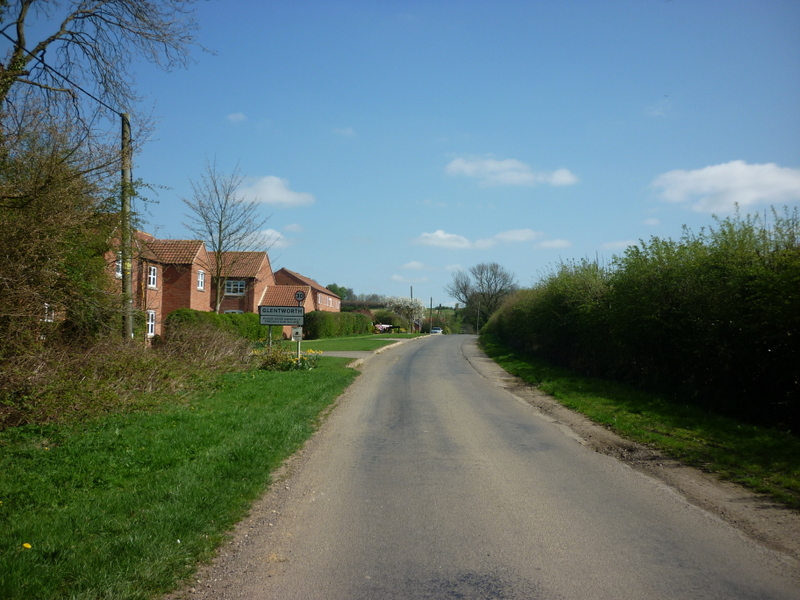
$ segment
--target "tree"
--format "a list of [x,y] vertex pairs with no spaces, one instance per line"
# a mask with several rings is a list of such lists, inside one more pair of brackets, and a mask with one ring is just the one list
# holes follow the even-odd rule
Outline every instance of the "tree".
[[191,181],[193,199],[181,199],[192,210],[186,217],[190,220],[184,224],[188,229],[204,242],[210,255],[209,272],[216,287],[215,312],[219,312],[224,294],[226,276],[243,257],[232,253],[258,249],[269,250],[269,241],[261,231],[270,217],[262,217],[259,213],[260,203],[256,200],[248,200],[239,194],[238,190],[244,179],[237,165],[229,175],[218,170],[216,163],[207,160],[204,171],[199,181]]
[[83,175],[96,157],[72,145],[72,132],[53,122],[41,121],[34,127],[29,127],[3,155],[0,170],[0,201],[0,257],[0,356],[31,353],[46,342],[55,341],[59,333],[83,341],[114,325],[115,294],[111,293],[104,256],[115,224],[114,214],[108,207],[109,191],[97,180]]
[[340,286],[335,283],[333,283],[326,286],[326,288],[338,296],[343,301],[355,298],[355,294],[352,288],[347,288],[344,286]]
[[450,284],[446,286],[445,291],[452,297],[464,305],[467,312],[475,315],[477,323],[486,323],[488,319],[500,306],[505,298],[518,289],[514,275],[498,264],[499,263],[481,263],[470,268],[468,272],[458,271],[453,274],[453,278]]
[[[129,69],[135,57],[142,57],[164,69],[186,65],[189,59],[188,48],[195,43],[194,32],[197,28],[190,6],[197,0],[68,0],[64,2],[52,2],[45,0],[5,0],[0,3],[0,35],[12,44],[0,66],[0,106],[14,105],[15,90],[22,88],[36,92],[48,108],[48,112],[56,113],[66,108],[83,115],[80,100],[83,89],[103,103],[92,102],[89,114],[109,109],[114,112],[126,112],[137,99],[133,89],[134,78]],[[32,31],[36,32],[35,39],[28,38]]]
[[391,297],[386,299],[386,308],[403,318],[409,322],[409,329],[413,330],[414,320],[420,320],[424,317],[425,307],[419,299],[415,299],[404,297]]

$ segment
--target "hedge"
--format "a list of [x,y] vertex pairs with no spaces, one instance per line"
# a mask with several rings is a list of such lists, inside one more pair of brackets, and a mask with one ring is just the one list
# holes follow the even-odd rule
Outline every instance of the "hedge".
[[773,222],[768,226],[760,215],[717,220],[717,225],[696,235],[686,229],[680,241],[655,238],[628,248],[607,267],[588,261],[561,264],[532,288],[515,294],[492,318],[486,327],[506,343],[585,374],[618,379],[648,389],[666,392],[682,402],[691,402],[721,413],[796,431],[800,425],[800,219],[797,210],[780,215],[773,211]]
[[351,312],[338,312],[314,311],[306,313],[303,327],[305,339],[317,339],[339,337],[369,333],[372,331],[372,320],[364,314]]

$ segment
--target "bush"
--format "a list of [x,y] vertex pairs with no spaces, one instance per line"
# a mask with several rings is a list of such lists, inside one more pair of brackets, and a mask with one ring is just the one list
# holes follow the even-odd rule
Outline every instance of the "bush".
[[[199,311],[186,308],[182,308],[174,311],[168,315],[165,324],[165,335],[168,339],[174,329],[189,325],[199,325],[204,324],[213,326],[238,336],[249,341],[254,342],[267,338],[268,327],[260,325],[260,316],[254,313],[235,313],[219,314],[208,311]],[[280,340],[282,336],[282,328],[273,328],[272,336],[274,340]]]
[[583,373],[620,379],[644,388],[670,393],[705,407],[751,421],[771,424],[790,429],[800,425],[800,282],[800,218],[787,210],[782,216],[774,212],[773,225],[767,226],[759,215],[718,220],[716,226],[695,235],[686,229],[680,241],[655,238],[627,249],[608,269],[587,261],[561,265],[531,289],[518,292],[493,317],[486,328],[508,344]]
[[246,369],[251,363],[249,342],[209,324],[200,323],[174,328],[169,338],[151,348],[117,339],[103,341],[86,348],[53,345],[39,353],[4,360],[0,372],[0,429],[29,423],[64,422],[86,419],[101,413],[116,412],[179,397],[211,381],[216,372]]
[[303,328],[306,339],[321,339],[370,333],[372,329],[372,321],[364,314],[352,312],[344,313],[337,313],[321,311],[314,311],[306,314]]

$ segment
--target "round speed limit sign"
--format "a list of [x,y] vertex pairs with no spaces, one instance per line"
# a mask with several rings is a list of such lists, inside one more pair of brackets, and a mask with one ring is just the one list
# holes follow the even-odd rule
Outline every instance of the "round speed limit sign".
[[301,290],[296,292],[294,296],[296,301],[298,302],[302,302],[305,300],[306,296],[305,292]]

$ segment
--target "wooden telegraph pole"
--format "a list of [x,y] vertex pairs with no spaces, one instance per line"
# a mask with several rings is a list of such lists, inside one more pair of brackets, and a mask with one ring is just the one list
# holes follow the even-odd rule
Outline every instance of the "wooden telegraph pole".
[[121,183],[121,247],[123,311],[124,327],[124,337],[129,340],[134,337],[132,266],[131,211],[130,205],[132,186],[132,154],[129,115],[125,113],[120,113],[122,124],[122,133],[121,148],[122,160]]

